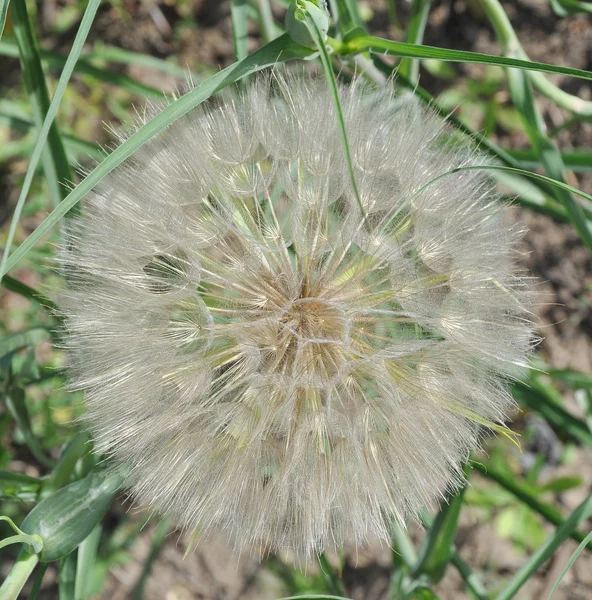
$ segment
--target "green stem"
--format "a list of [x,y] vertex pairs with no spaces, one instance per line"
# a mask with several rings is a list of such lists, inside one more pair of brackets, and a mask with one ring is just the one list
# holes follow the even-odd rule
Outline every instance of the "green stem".
[[274,20],[269,0],[258,0],[259,11],[261,19],[263,38],[266,43],[278,37],[277,29]]
[[579,524],[592,516],[592,494],[590,494],[569,516],[561,526],[556,529],[534,553],[520,570],[516,574],[504,589],[497,597],[496,600],[511,600],[522,586],[555,551],[576,529]]
[[[431,5],[431,0],[412,0],[406,42],[413,44],[421,44],[423,39],[428,16]],[[401,73],[414,84],[418,83],[419,75],[420,61],[417,59],[405,58],[400,62],[399,72]]]
[[[499,0],[482,0],[481,5],[494,29],[503,53],[508,56],[526,60],[530,60],[523,48]],[[532,72],[531,77],[532,83],[539,92],[552,100],[559,106],[573,113],[586,118],[592,118],[592,102],[584,100],[565,92],[552,83],[541,73]]]
[[318,561],[324,578],[331,592],[339,596],[343,596],[344,593],[342,584],[339,578],[335,573],[332,567],[328,561],[325,554],[322,553],[318,555]]
[[[494,481],[541,516],[550,523],[556,526],[561,526],[565,523],[563,515],[560,510],[549,504],[540,501],[530,487],[517,479],[498,470],[491,465],[482,463],[477,461],[472,461],[471,466],[485,477]],[[570,533],[570,537],[580,543],[585,538],[585,534],[576,529]],[[587,548],[592,551],[592,543],[590,543]]]
[[15,563],[0,589],[0,598],[3,600],[17,600],[20,592],[26,583],[38,562],[39,558],[37,554],[28,552],[23,548],[20,552]]
[[451,562],[457,570],[465,583],[467,588],[477,600],[490,600],[490,597],[482,583],[478,577],[460,555],[457,548],[454,546],[451,561]]
[[[13,0],[11,4],[11,13],[14,25],[15,37],[18,45],[23,77],[32,107],[37,126],[40,130],[50,106],[49,93],[41,64],[38,46],[28,14],[25,0]],[[43,164],[54,205],[56,205],[69,193],[65,185],[73,181],[73,176],[57,126],[54,122],[48,131],[47,142],[48,146],[43,153]]]

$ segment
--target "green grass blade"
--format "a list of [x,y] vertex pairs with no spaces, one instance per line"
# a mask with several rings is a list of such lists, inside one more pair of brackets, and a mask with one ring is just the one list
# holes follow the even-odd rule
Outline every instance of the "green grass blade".
[[429,526],[421,546],[418,560],[411,572],[412,577],[417,578],[426,573],[434,583],[438,583],[444,575],[454,550],[454,541],[466,488],[466,484],[459,492],[441,504],[440,509],[436,517]]
[[[534,149],[545,170],[550,177],[559,182],[565,183],[563,162],[560,153],[551,139],[546,136],[544,121],[541,114],[536,105],[531,86],[528,73],[510,69],[506,71],[510,94],[515,105],[519,112],[527,134]],[[564,188],[556,187],[551,191],[555,197],[565,208],[584,243],[592,250],[592,235],[583,210],[579,203]]]
[[8,11],[9,5],[10,0],[0,0],[0,40],[3,34],[7,18]]
[[76,552],[73,552],[60,560],[60,563],[58,579],[58,600],[76,600],[75,595],[76,562]]
[[[569,150],[560,152],[563,163],[566,168],[575,172],[592,172],[592,149],[578,149],[576,150]],[[507,152],[511,157],[520,162],[522,167],[531,169],[542,168],[542,164],[538,159],[536,152],[530,149],[508,149]]]
[[30,346],[35,346],[42,342],[49,341],[51,337],[49,330],[44,327],[35,327],[19,333],[14,333],[0,339],[0,358]]
[[142,600],[144,597],[144,589],[151,572],[153,566],[164,544],[169,528],[169,519],[165,518],[159,523],[154,532],[149,555],[145,561],[139,578],[132,592],[131,596],[132,600]]
[[341,55],[355,54],[370,51],[390,54],[401,57],[416,58],[424,59],[429,58],[445,61],[475,64],[484,64],[494,66],[507,67],[551,73],[557,73],[588,80],[592,80],[592,72],[579,69],[537,62],[466,51],[447,49],[429,46],[409,44],[372,36],[359,36],[341,43],[330,38],[329,42],[336,52]]
[[541,365],[541,369],[548,375],[553,378],[561,381],[572,389],[592,389],[592,375],[571,369],[556,369],[545,365]]
[[98,524],[80,545],[77,554],[76,571],[74,585],[74,596],[75,600],[84,600],[90,596],[93,571],[93,567],[97,556],[97,552],[102,530],[101,524]]
[[514,384],[512,392],[515,399],[533,411],[542,415],[549,423],[553,425],[564,435],[573,440],[585,444],[592,449],[592,435],[585,423],[565,410],[553,391],[533,378],[526,384],[518,382]]
[[259,13],[263,38],[266,43],[269,42],[278,37],[279,33],[274,20],[272,11],[271,9],[270,0],[258,0]]
[[573,553],[555,582],[548,597],[548,600],[552,600],[552,598],[560,584],[562,579],[577,559],[586,546],[592,539],[592,530]]
[[481,581],[466,562],[461,557],[456,547],[454,547],[450,563],[457,569],[467,588],[477,600],[489,600],[489,595]]
[[2,280],[2,286],[6,289],[38,303],[44,308],[52,314],[54,314],[58,309],[56,304],[45,296],[31,287],[7,275],[5,275]]
[[231,15],[233,38],[235,60],[239,61],[244,59],[248,53],[247,47],[248,37],[248,25],[247,10],[248,6],[246,0],[231,0]]
[[235,82],[246,75],[257,72],[278,62],[309,56],[313,51],[294,43],[288,35],[284,34],[239,62],[229,66],[170,104],[158,115],[139,129],[107,157],[68,195],[15,251],[6,263],[4,272],[0,271],[0,277],[14,267],[42,237],[106,175],[132,155],[134,151],[173,122],[228,85]]
[[[539,500],[537,490],[529,484],[516,478],[512,475],[502,472],[489,463],[475,460],[471,462],[471,466],[485,477],[495,482],[546,520],[553,525],[557,527],[563,525],[564,521],[564,517],[560,510],[551,505]],[[570,537],[576,541],[581,542],[586,536],[577,529],[570,533]]]
[[[31,121],[26,113],[22,112],[16,104],[7,100],[0,100],[0,124],[4,125],[15,130],[25,134],[32,132],[36,128],[35,124]],[[62,133],[62,139],[69,154],[76,156],[80,155],[91,158],[99,163],[105,156],[105,151],[101,149],[98,145],[67,133]],[[23,150],[30,147],[31,153],[36,141],[22,140],[26,142],[23,146]]]
[[40,464],[47,467],[52,467],[53,461],[46,457],[37,438],[33,432],[29,412],[25,400],[25,395],[24,390],[18,387],[13,387],[4,393],[4,402],[8,411],[20,430],[27,446],[31,453]]
[[[137,95],[143,97],[163,100],[164,94],[162,91],[150,86],[137,81],[123,74],[98,67],[86,60],[82,59],[77,62],[75,72],[86,75],[103,82],[118,85],[129,92]],[[39,55],[43,63],[49,67],[59,70],[63,69],[68,58],[60,54],[52,51],[40,50]],[[0,40],[0,56],[18,57],[18,47],[10,40]]]
[[[482,7],[494,28],[499,43],[504,54],[526,60],[530,59],[522,47],[509,19],[504,9],[498,0],[483,0]],[[583,99],[572,95],[564,91],[552,83],[541,73],[531,73],[530,78],[533,84],[538,91],[552,100],[559,106],[588,120],[592,115],[592,102]]]
[[49,565],[46,563],[41,563],[38,568],[38,571],[29,595],[28,594],[27,600],[36,600],[39,593],[44,576],[47,569]]
[[198,74],[191,72],[188,68],[184,68],[169,60],[164,60],[150,55],[132,51],[98,42],[94,44],[93,50],[80,56],[84,63],[99,60],[134,66],[138,66],[148,68],[160,72],[168,74],[183,80],[189,77],[196,80],[198,79]]
[[509,600],[514,597],[521,587],[555,551],[577,528],[581,523],[592,516],[592,492],[569,516],[560,527],[558,527],[532,555],[525,564],[515,575],[503,590],[497,597],[496,600]]
[[305,594],[303,595],[292,596],[279,598],[278,600],[352,600],[342,596],[329,595],[323,594]]
[[347,0],[334,0],[332,3],[332,13],[337,27],[342,35],[344,35],[355,27],[359,22],[356,24],[355,18],[350,9],[350,6]]
[[[412,44],[422,44],[424,34],[428,16],[431,5],[431,0],[412,0],[411,5],[406,38],[406,42]],[[406,58],[401,61],[399,68],[399,73],[408,79],[412,84],[417,84],[419,76],[419,60],[415,59]]]
[[322,553],[318,555],[318,562],[324,579],[328,589],[333,593],[339,595],[343,594],[343,585],[341,580],[334,570],[332,566],[329,562],[325,554]]
[[[40,130],[50,107],[49,95],[39,55],[39,49],[28,14],[25,0],[12,0],[11,11],[23,77],[37,126]],[[67,193],[65,185],[73,181],[72,173],[57,126],[54,122],[49,129],[47,136],[47,147],[44,152],[43,163],[46,178],[54,204],[58,203]]]
[[33,180],[34,174],[47,140],[53,127],[59,141],[60,147],[58,156],[55,160],[56,163],[63,160],[68,167],[70,182],[72,178],[68,162],[60,139],[54,124],[55,117],[76,63],[89,32],[100,4],[100,0],[89,0],[87,7],[84,14],[63,71],[59,79],[57,87],[52,100],[47,110],[25,177],[12,219],[0,267],[0,273],[4,273],[6,262],[10,254],[12,244],[24,205]]

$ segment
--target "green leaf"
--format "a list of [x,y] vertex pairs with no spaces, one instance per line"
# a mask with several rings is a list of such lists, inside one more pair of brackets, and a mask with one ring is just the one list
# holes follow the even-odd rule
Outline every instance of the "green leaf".
[[[49,94],[39,54],[39,49],[28,14],[25,0],[12,0],[11,11],[23,77],[37,126],[40,130],[50,107]],[[57,204],[67,193],[65,185],[73,181],[73,174],[66,155],[59,131],[56,124],[51,122],[47,135],[47,146],[43,153],[43,166],[53,203]],[[9,253],[5,249],[4,258]]]
[[43,562],[48,562],[62,558],[74,550],[91,532],[101,520],[123,482],[123,476],[109,471],[98,471],[90,474],[86,477],[59,490],[35,506],[23,521],[21,528],[26,533],[39,535],[44,542],[44,547],[39,559]]
[[[5,275],[1,280],[3,287],[10,291],[18,294],[28,299],[39,303],[39,304],[53,315],[58,309],[57,305],[52,301],[36,290],[12,277]],[[0,357],[2,354],[0,351]]]
[[[142,145],[173,122],[228,85],[235,82],[245,76],[275,64],[295,58],[309,56],[312,52],[308,49],[293,43],[289,37],[284,34],[239,62],[231,65],[170,104],[158,115],[140,128],[98,165],[51,213],[8,259],[5,268],[6,273],[16,265],[45,233],[49,230],[99,182],[102,178],[132,155]],[[0,278],[5,273],[0,270]]]
[[[407,27],[406,42],[411,44],[418,45],[422,44],[425,29],[431,4],[431,0],[412,0],[410,8],[410,12]],[[399,72],[408,79],[411,83],[417,83],[419,75],[419,60],[406,58],[399,63]]]
[[181,80],[185,80],[189,77],[193,80],[198,80],[198,75],[170,60],[165,60],[146,54],[135,52],[118,47],[105,44],[101,41],[97,41],[90,52],[81,55],[81,59],[83,63],[95,61],[105,61],[147,68],[169,74]]
[[45,466],[50,466],[54,463],[45,456],[37,439],[33,433],[28,409],[25,400],[25,393],[23,389],[19,387],[11,387],[4,392],[4,399],[7,410],[15,421],[25,440],[27,446],[33,455],[39,462]]
[[303,595],[292,596],[279,598],[278,600],[352,600],[342,596],[329,595],[323,594],[305,594]]
[[423,585],[419,585],[421,586],[416,587],[410,592],[405,596],[405,600],[439,600],[439,598],[431,589]]
[[30,346],[35,346],[42,342],[49,341],[51,337],[49,330],[44,327],[36,327],[27,331],[16,333],[0,339],[0,358],[14,352]]
[[563,434],[592,448],[592,435],[585,422],[566,411],[552,393],[548,386],[543,385],[535,378],[531,377],[527,383],[517,382],[512,385],[512,394],[517,401],[531,410],[540,414],[551,424],[558,428]]
[[557,73],[588,80],[592,80],[592,72],[573,68],[517,59],[466,51],[447,49],[429,46],[409,44],[372,36],[359,36],[342,43],[335,40],[327,40],[338,54],[343,55],[355,54],[368,51],[391,54],[401,57],[418,58],[431,58],[445,61],[492,65],[503,67],[511,67],[519,69],[539,71],[549,73]]
[[84,600],[91,595],[93,569],[95,562],[102,529],[100,525],[97,525],[83,542],[79,545],[76,567],[76,571],[74,587],[74,596],[75,600]]
[[248,24],[247,11],[248,5],[246,0],[231,0],[231,15],[234,49],[235,61],[243,60],[248,54],[247,46],[248,38]]
[[[14,237],[25,201],[33,180],[34,174],[44,148],[46,140],[48,140],[52,131],[59,141],[59,152],[55,158],[56,165],[62,160],[67,164],[63,166],[61,175],[68,177],[60,182],[72,181],[72,176],[59,135],[54,124],[54,119],[74,68],[87,37],[101,0],[89,0],[87,6],[64,68],[62,72],[52,100],[48,107],[43,106],[45,112],[42,126],[37,139],[13,215],[0,267],[0,272],[4,272],[4,267],[9,256]],[[53,154],[55,150],[50,139],[49,143]],[[40,99],[40,104],[45,100]],[[14,0],[18,3],[22,0]]]
[[90,438],[88,432],[79,432],[67,443],[63,451],[52,472],[45,481],[42,490],[42,498],[54,492],[63,487],[73,475],[75,466],[78,461],[91,451]]
[[76,562],[76,553],[73,552],[67,556],[63,557],[60,561],[58,580],[58,600],[76,600],[75,595]]
[[558,493],[570,490],[578,487],[583,484],[582,478],[577,476],[571,477],[557,477],[544,484],[537,486],[537,488],[541,493],[548,492],[553,492]]
[[[129,77],[124,74],[97,67],[87,60],[80,59],[75,68],[75,72],[91,77],[99,81],[116,85],[136,95],[157,100],[162,100],[165,94],[160,90],[135,80]],[[62,70],[66,64],[67,58],[56,52],[41,50],[39,55],[43,63],[49,67],[58,70]],[[10,40],[0,40],[0,55],[10,57],[18,57],[18,49],[14,43]]]
[[592,492],[569,516],[561,526],[557,528],[531,556],[520,570],[515,575],[497,597],[496,600],[509,600],[514,597],[518,591],[522,586],[556,550],[566,539],[570,537],[580,524],[592,516]]
[[411,575],[416,578],[423,574],[427,574],[433,582],[438,583],[444,575],[454,552],[454,539],[457,529],[466,486],[442,504],[438,513],[427,531],[420,549],[418,561],[411,571]]
[[571,556],[559,576],[554,583],[553,587],[548,597],[548,600],[551,600],[558,587],[561,581],[567,572],[571,567],[589,542],[592,541],[592,531],[591,531],[586,537],[580,544]]
[[0,0],[0,40],[3,34],[7,17],[9,5],[10,0]]
[[0,497],[7,499],[12,498],[17,498],[23,501],[34,501],[42,484],[41,480],[18,473],[0,471]]
[[[497,468],[490,462],[475,461],[471,461],[471,466],[487,478],[496,482],[515,497],[541,516],[550,523],[556,526],[561,526],[565,523],[563,515],[559,509],[538,499],[538,490],[524,481],[519,479],[510,472],[506,473]],[[575,530],[569,534],[573,539],[579,542],[586,537],[580,531]]]

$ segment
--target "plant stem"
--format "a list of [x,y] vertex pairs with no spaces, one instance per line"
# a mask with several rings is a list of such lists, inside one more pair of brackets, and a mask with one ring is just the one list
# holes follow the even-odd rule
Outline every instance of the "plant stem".
[[[493,466],[476,461],[472,461],[471,466],[485,477],[494,481],[541,516],[550,523],[556,526],[560,526],[564,524],[564,518],[560,510],[551,505],[540,501],[527,484],[523,483],[519,480],[496,469]],[[585,538],[585,534],[576,529],[569,533],[571,538],[580,542]],[[588,545],[588,549],[592,550],[592,543]]]
[[3,600],[17,600],[20,592],[24,586],[38,562],[39,558],[37,554],[29,552],[23,548],[19,554],[16,561],[7,577],[0,588],[0,598]]
[[[496,36],[504,54],[508,56],[525,60],[530,60],[520,43],[518,38],[499,0],[481,0],[481,6],[496,32]],[[573,113],[586,118],[592,118],[592,102],[584,100],[565,92],[551,82],[541,73],[532,72],[530,76],[534,86],[539,92],[552,100],[559,106]]]
[[[431,5],[431,0],[412,0],[409,21],[406,38],[406,43],[417,44],[422,43],[428,16]],[[419,75],[420,61],[417,59],[405,58],[400,62],[399,72],[401,73],[414,84],[418,83]]]

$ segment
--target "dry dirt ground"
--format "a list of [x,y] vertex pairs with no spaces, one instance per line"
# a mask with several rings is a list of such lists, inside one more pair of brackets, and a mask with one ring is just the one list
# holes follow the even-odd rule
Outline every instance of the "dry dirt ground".
[[[592,257],[571,227],[523,210],[515,210],[516,217],[529,228],[523,246],[525,266],[539,279],[543,301],[538,309],[543,340],[539,349],[549,364],[592,372]],[[104,5],[90,37],[110,44],[163,57],[176,55],[182,65],[204,64],[216,68],[232,62],[231,28],[228,1],[200,0],[145,2],[123,0],[118,9]],[[280,579],[254,558],[234,556],[221,537],[200,544],[196,551],[183,560],[188,541],[171,532],[157,557],[145,586],[146,600],[264,600],[286,595]],[[590,19],[579,15],[558,20],[545,0],[518,0],[503,3],[529,56],[534,60],[592,69],[592,25]],[[512,575],[526,559],[513,543],[498,536],[492,524],[483,524],[476,511],[464,510],[456,543],[464,559],[481,575],[486,584],[495,586]],[[499,54],[497,44],[485,21],[479,18],[478,1],[435,1],[425,38],[426,44]],[[355,600],[386,600],[391,567],[391,550],[374,545],[348,557],[344,573],[347,595]],[[141,573],[142,566],[151,551],[152,525],[139,536],[131,561],[112,570],[101,600],[127,600]],[[583,555],[567,575],[553,600],[586,600],[592,598],[592,555]],[[577,544],[568,542],[520,592],[518,599],[546,599],[551,585]],[[579,474],[590,488],[592,481],[590,455],[578,449],[570,466],[546,466],[541,478]],[[562,149],[592,147],[592,122],[564,130],[557,139]],[[481,66],[457,66],[457,79],[444,83],[422,72],[421,84],[434,94],[467,78],[479,75]],[[443,600],[462,600],[468,598],[456,570],[451,569],[436,589]],[[374,34],[392,37],[398,33],[389,26],[383,0],[366,2],[375,12],[369,27]],[[591,100],[592,89],[582,80],[552,78],[569,92]],[[559,125],[567,116],[541,97],[539,103],[550,127]],[[136,67],[126,69],[131,76],[156,86],[168,86],[164,79]],[[497,131],[497,142],[517,148],[528,147],[524,136]],[[46,47],[66,52],[71,42],[71,31],[43,42]],[[63,3],[44,0],[40,25],[50,23]],[[587,491],[581,488],[560,497],[565,510],[573,509]],[[173,26],[184,14],[192,18],[198,26],[183,28],[178,35],[172,36]],[[592,176],[574,176],[573,184],[592,194]],[[49,570],[44,598],[54,598],[55,589],[50,585],[56,574]],[[98,118],[95,132],[86,132],[88,138],[105,139]],[[406,5],[397,2],[401,19],[405,23]],[[253,26],[250,49],[258,45],[256,30]],[[572,399],[568,398],[569,407],[578,410]],[[421,534],[412,527],[413,536],[418,540]]]

